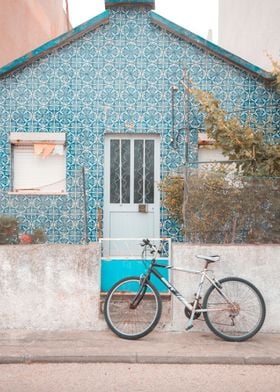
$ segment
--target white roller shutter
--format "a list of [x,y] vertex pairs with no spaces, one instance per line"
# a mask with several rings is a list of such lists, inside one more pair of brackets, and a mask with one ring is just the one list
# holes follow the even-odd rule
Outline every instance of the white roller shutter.
[[18,192],[20,191],[46,193],[61,193],[65,192],[66,183],[65,179],[66,175],[65,159],[65,155],[50,155],[44,158],[34,154],[34,145],[23,145],[20,144],[12,146],[13,154],[13,191]]

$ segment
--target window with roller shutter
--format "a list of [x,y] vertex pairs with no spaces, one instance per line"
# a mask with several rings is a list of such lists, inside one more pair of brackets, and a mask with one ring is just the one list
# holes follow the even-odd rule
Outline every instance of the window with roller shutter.
[[57,133],[12,133],[10,137],[12,162],[11,161],[12,179],[12,192],[21,193],[49,194],[62,193],[66,193],[66,177],[65,142],[65,134]]

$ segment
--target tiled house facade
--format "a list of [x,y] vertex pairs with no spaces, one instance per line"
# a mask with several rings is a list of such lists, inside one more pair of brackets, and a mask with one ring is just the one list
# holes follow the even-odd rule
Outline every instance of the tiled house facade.
[[[0,213],[18,216],[24,230],[30,231],[41,226],[46,232],[50,242],[65,243],[80,243],[85,237],[85,221],[87,225],[89,241],[95,241],[99,235],[119,237],[142,236],[165,236],[180,239],[180,229],[166,214],[160,205],[160,196],[156,185],[160,178],[184,164],[186,159],[186,129],[190,130],[190,159],[196,159],[198,131],[203,130],[203,120],[194,102],[187,106],[185,90],[181,83],[184,73],[199,88],[212,91],[228,111],[244,110],[243,117],[254,115],[261,124],[269,124],[269,138],[279,138],[280,100],[271,83],[271,75],[159,16],[153,11],[154,1],[106,1],[106,11],[70,32],[44,45],[0,70]],[[50,157],[56,150],[52,168],[48,167]],[[46,184],[40,175],[45,170],[48,176]],[[49,183],[60,183],[60,186],[48,187]],[[29,186],[30,176],[35,182]],[[51,149],[43,151],[44,145]],[[41,159],[37,166],[35,158]]]

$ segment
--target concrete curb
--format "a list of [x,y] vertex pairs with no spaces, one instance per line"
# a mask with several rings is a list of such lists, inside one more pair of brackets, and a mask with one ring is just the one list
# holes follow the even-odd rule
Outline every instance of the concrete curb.
[[226,342],[212,336],[212,334],[196,333],[191,334],[166,332],[156,332],[142,339],[135,341],[122,340],[109,332],[77,331],[43,332],[13,331],[15,332],[0,331],[0,364],[63,363],[116,363],[159,364],[199,364],[258,365],[280,365],[280,334],[259,334],[249,341],[240,343]]
[[248,357],[238,356],[212,356],[208,357],[204,356],[176,356],[172,355],[168,356],[154,355],[125,354],[119,355],[106,355],[98,354],[96,355],[85,356],[77,355],[36,355],[14,356],[6,356],[0,357],[0,365],[7,364],[23,364],[46,363],[55,363],[59,364],[66,363],[112,363],[163,364],[198,364],[217,365],[221,364],[236,365],[280,365],[280,356],[270,357],[264,357],[252,356]]

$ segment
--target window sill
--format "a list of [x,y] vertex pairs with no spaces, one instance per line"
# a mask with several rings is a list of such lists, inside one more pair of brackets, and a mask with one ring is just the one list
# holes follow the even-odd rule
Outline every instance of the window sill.
[[24,195],[33,196],[31,195],[38,196],[65,196],[69,194],[66,192],[47,192],[33,191],[29,191],[21,190],[23,191],[18,190],[20,191],[11,191],[7,193],[10,195]]

